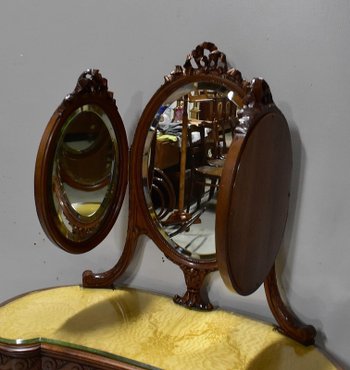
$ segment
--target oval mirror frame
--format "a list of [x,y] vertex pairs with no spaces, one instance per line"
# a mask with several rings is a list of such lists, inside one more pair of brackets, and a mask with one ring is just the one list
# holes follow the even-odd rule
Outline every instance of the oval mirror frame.
[[[224,87],[229,91],[235,91],[235,101],[238,106],[242,106],[246,92],[246,81],[242,79],[241,73],[236,69],[228,69],[225,54],[219,51],[213,43],[203,43],[196,48],[187,58],[183,67],[177,66],[171,74],[165,77],[165,83],[154,93],[144,110],[139,121],[132,146],[131,154],[130,183],[134,190],[131,194],[131,207],[135,207],[134,213],[138,215],[136,222],[141,233],[148,235],[166,256],[170,260],[179,266],[183,271],[188,291],[182,296],[175,296],[174,301],[180,305],[209,310],[214,307],[202,297],[200,291],[207,273],[217,270],[217,258],[197,259],[177,251],[169,242],[163,232],[159,228],[151,214],[149,203],[146,198],[144,190],[146,185],[143,175],[144,151],[147,135],[153,120],[162,104],[177,91],[187,85],[194,84],[207,83]],[[208,55],[204,54],[206,50],[210,51]]]
[[[126,190],[128,175],[128,147],[125,129],[112,93],[108,91],[107,80],[95,69],[88,69],[80,75],[74,91],[66,97],[54,113],[48,123],[41,140],[38,151],[36,160],[34,182],[34,191],[36,208],[39,220],[48,238],[60,248],[70,253],[77,254],[85,253],[99,244],[107,235],[113,226],[121,208]],[[63,223],[60,219],[55,204],[53,193],[54,182],[52,178],[54,172],[56,151],[68,122],[75,113],[83,107],[89,107],[102,112],[108,121],[107,129],[115,141],[113,145],[113,159],[112,174],[108,190],[102,203],[92,217],[84,217],[80,215],[71,207],[62,201],[62,193],[58,198],[59,208],[63,207],[66,214],[70,213],[69,222],[70,226],[78,232],[75,239],[70,238],[62,231]],[[96,114],[102,123],[102,117]]]
[[292,149],[291,138],[287,121],[279,109],[275,106],[267,83],[261,79],[254,79],[251,84],[251,92],[246,101],[247,105],[238,113],[242,118],[236,128],[234,138],[227,156],[222,174],[218,202],[219,211],[216,218],[216,247],[219,271],[227,287],[241,295],[249,295],[259,288],[265,280],[273,266],[282,242],[288,214],[292,169]]

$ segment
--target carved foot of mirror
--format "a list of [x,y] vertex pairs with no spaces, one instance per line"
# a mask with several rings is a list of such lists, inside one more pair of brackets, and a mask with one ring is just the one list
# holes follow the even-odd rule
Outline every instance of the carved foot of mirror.
[[208,270],[200,270],[193,268],[185,266],[180,266],[183,271],[187,288],[186,292],[183,296],[177,295],[174,296],[173,301],[177,304],[190,308],[209,311],[214,308],[212,304],[207,299],[203,297],[201,290],[202,289],[205,277],[212,271]]
[[128,146],[124,127],[111,92],[107,89],[107,82],[97,70],[89,70],[82,74],[73,93],[64,100],[52,117],[42,138],[37,158],[35,178],[35,200],[40,221],[46,233],[53,242],[66,251],[73,253],[87,252],[100,243],[112,227],[118,215],[129,178],[129,216],[127,237],[122,255],[113,268],[103,273],[84,272],[83,287],[111,287],[124,273],[134,256],[139,236],[147,235],[168,259],[180,267],[184,273],[187,290],[183,296],[176,295],[173,301],[185,307],[207,310],[213,309],[211,303],[200,294],[206,274],[218,269],[227,287],[241,295],[253,294],[265,281],[266,296],[272,311],[283,333],[304,344],[313,343],[316,329],[300,322],[284,305],[279,293],[273,267],[282,242],[288,214],[292,168],[292,153],[290,133],[286,119],[274,103],[269,86],[263,79],[244,80],[238,69],[228,69],[226,57],[213,43],[206,42],[196,47],[188,56],[182,66],[178,65],[152,97],[143,112],[136,130],[128,161]]
[[314,344],[316,335],[317,333],[315,328],[311,325],[307,325],[300,321],[296,316],[284,303],[280,294],[277,282],[275,270],[275,266],[274,265],[264,283],[265,290],[269,306],[279,326],[276,327],[278,331],[305,345],[310,345]]

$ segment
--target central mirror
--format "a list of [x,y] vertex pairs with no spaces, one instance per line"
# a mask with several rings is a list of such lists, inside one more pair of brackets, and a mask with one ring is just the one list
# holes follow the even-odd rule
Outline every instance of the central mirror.
[[151,217],[159,230],[170,245],[178,252],[193,259],[215,259],[215,222],[217,193],[226,155],[231,144],[234,130],[237,123],[236,113],[237,105],[235,101],[236,92],[229,89],[223,85],[204,81],[184,85],[176,90],[162,102],[153,118],[147,133],[143,154],[142,172],[145,196]]

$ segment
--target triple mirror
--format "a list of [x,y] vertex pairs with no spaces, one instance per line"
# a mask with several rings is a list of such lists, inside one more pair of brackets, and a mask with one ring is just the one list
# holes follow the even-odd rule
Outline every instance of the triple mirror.
[[100,273],[85,271],[83,275],[83,287],[111,287],[126,270],[133,258],[139,236],[148,235],[167,257],[183,270],[187,291],[174,297],[174,302],[189,308],[208,310],[214,308],[203,293],[206,275],[218,269],[226,285],[240,295],[249,295],[264,284],[268,302],[282,332],[304,344],[312,344],[316,333],[314,328],[299,321],[282,301],[277,284],[274,263],[281,244],[288,213],[292,164],[291,140],[288,125],[283,115],[274,103],[268,84],[262,79],[244,80],[239,70],[228,68],[226,57],[214,44],[206,42],[197,46],[187,57],[184,64],[165,77],[164,83],[155,93],[143,111],[135,133],[129,159],[125,131],[112,94],[108,90],[107,81],[98,70],[88,70],[79,77],[75,90],[67,96],[53,115],[42,138],[37,157],[35,176],[35,198],[39,219],[46,233],[55,244],[71,253],[85,253],[100,243],[113,226],[123,201],[127,183],[129,181],[129,212],[127,237],[121,257],[110,270]]

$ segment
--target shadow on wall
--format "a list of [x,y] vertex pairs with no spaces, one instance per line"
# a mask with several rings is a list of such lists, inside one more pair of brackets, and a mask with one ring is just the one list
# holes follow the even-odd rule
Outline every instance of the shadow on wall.
[[293,274],[293,266],[295,251],[300,246],[296,245],[298,224],[303,189],[302,189],[305,170],[306,156],[305,150],[303,146],[298,128],[293,119],[292,110],[287,102],[279,102],[278,105],[288,121],[291,135],[293,155],[293,166],[290,203],[289,206],[288,219],[282,246],[279,253],[277,261],[276,272],[279,279],[283,274],[283,289],[288,296],[289,283]]

